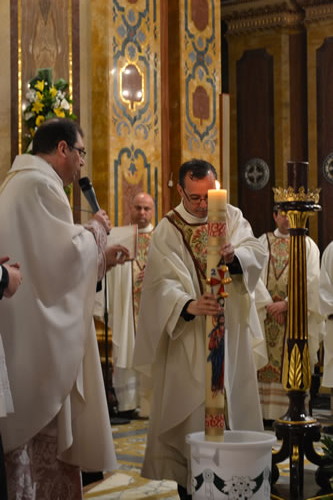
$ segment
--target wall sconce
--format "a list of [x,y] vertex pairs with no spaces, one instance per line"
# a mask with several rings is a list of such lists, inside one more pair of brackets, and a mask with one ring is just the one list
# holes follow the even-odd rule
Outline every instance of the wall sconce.
[[135,64],[131,63],[123,67],[121,71],[120,94],[121,99],[128,105],[132,111],[135,107],[135,105],[141,103],[144,99],[144,79],[142,74],[139,69]]

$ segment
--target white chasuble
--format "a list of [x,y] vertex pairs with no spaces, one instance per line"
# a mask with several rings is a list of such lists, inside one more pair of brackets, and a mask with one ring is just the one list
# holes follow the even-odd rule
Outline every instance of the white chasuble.
[[[138,373],[133,369],[133,357],[137,324],[137,316],[141,297],[142,281],[141,272],[145,269],[150,242],[154,227],[150,223],[147,227],[138,230],[137,255],[135,259],[115,267],[108,271],[106,277],[107,287],[106,304],[112,336],[113,386],[116,394],[119,411],[128,411],[145,406],[145,413],[148,413],[146,380],[143,376],[138,378]],[[102,290],[96,294],[94,314],[100,321],[104,322],[105,306],[105,279]]]
[[326,248],[323,253],[321,262],[320,279],[320,289],[319,293],[320,297],[320,305],[321,311],[325,318],[326,329],[324,339],[324,361],[322,385],[325,387],[333,388],[333,321],[332,317],[333,311],[333,241]]
[[[180,315],[185,304],[191,299],[197,299],[202,293],[205,269],[202,269],[206,250],[203,236],[207,231],[207,220],[198,219],[187,213],[182,204],[161,220],[153,233],[143,286],[134,359],[137,369],[151,375],[153,384],[153,398],[146,453],[142,472],[143,476],[156,479],[173,479],[185,487],[187,480],[187,463],[189,451],[185,442],[185,434],[204,430],[205,374],[206,357],[205,350],[205,316],[198,316],[191,321],[185,321]],[[243,275],[232,275],[233,281],[228,287],[229,296],[226,300],[226,372],[225,383],[228,402],[228,416],[231,429],[263,430],[256,376],[256,370],[267,361],[262,358],[256,366],[254,350],[260,353],[264,340],[254,301],[254,292],[266,255],[262,246],[253,235],[250,225],[243,217],[240,210],[228,204],[227,214],[228,238],[235,248],[235,252],[243,269]],[[187,231],[191,233],[190,237],[186,237]],[[196,243],[198,248],[192,249]]]
[[17,157],[0,191],[0,255],[9,255],[12,262],[20,262],[23,279],[22,285],[10,300],[2,300],[0,305],[1,328],[15,413],[0,421],[0,426],[5,452],[10,451],[27,442],[52,422],[56,422],[58,441],[58,455],[61,460],[88,470],[112,470],[116,465],[115,456],[95,331],[93,325],[93,309],[97,279],[98,261],[97,245],[92,234],[81,225],[74,225],[70,206],[60,178],[51,166],[42,159],[31,155],[22,155]]

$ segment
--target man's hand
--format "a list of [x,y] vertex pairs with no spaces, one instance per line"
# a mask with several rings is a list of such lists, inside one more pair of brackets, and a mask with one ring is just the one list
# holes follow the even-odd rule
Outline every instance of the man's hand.
[[287,302],[284,300],[280,301],[274,302],[270,304],[266,307],[267,313],[269,315],[276,321],[281,325],[285,323],[286,319],[287,312],[288,306]]
[[105,251],[106,257],[106,267],[108,271],[111,267],[117,266],[115,265],[119,264],[123,264],[129,257],[129,252],[127,248],[121,245],[113,245],[108,247],[107,247]]
[[190,302],[186,310],[188,313],[196,316],[201,315],[215,315],[221,313],[222,309],[220,305],[217,301],[217,297],[213,294],[209,293],[204,293],[198,300],[194,300]]
[[101,209],[93,215],[93,218],[97,220],[98,222],[102,224],[107,234],[109,234],[110,231],[112,226],[111,225],[108,215],[105,210]]
[[9,282],[7,287],[4,291],[3,295],[8,298],[14,295],[18,288],[22,282],[22,276],[20,270],[20,265],[17,263],[9,265],[10,264],[1,264],[8,270]]
[[231,243],[227,243],[221,246],[221,255],[224,260],[225,264],[229,264],[233,262],[235,256],[234,249],[233,245]]

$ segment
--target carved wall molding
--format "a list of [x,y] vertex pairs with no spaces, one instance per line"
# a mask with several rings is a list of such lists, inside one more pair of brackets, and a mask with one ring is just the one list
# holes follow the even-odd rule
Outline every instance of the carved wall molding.
[[258,30],[265,30],[279,28],[296,28],[303,24],[307,24],[330,20],[333,16],[333,0],[305,0],[268,2],[264,0],[226,0],[225,2],[222,0],[222,18],[228,23],[228,36]]
[[296,0],[296,3],[303,7],[319,6],[332,4],[332,0]]
[[[265,30],[279,28],[295,28],[302,24],[304,17],[304,11],[294,3],[286,2],[276,2],[266,3],[255,1],[248,2],[243,0],[229,5],[222,4],[222,18],[228,23],[228,35],[243,33],[248,31]],[[249,8],[249,3],[252,6]]]
[[314,5],[305,8],[305,17],[304,22],[305,24],[316,23],[324,21],[332,21],[333,15],[333,2],[330,2],[330,4]]
[[273,14],[255,15],[244,18],[239,18],[231,19],[226,17],[222,14],[223,19],[228,22],[228,35],[233,35],[246,32],[260,30],[276,29],[281,27],[288,28],[297,28],[303,22],[304,14],[288,13],[271,13]]

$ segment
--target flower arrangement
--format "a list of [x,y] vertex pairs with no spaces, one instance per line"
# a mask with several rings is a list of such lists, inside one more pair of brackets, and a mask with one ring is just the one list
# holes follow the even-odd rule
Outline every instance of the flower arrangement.
[[71,111],[71,107],[72,101],[69,95],[68,90],[69,85],[64,79],[60,79],[53,83],[52,80],[52,69],[40,69],[35,77],[29,81],[29,87],[26,94],[27,104],[23,112],[23,116],[27,129],[25,136],[27,141],[27,150],[37,129],[43,121],[53,117],[64,117],[76,120],[76,116]]

